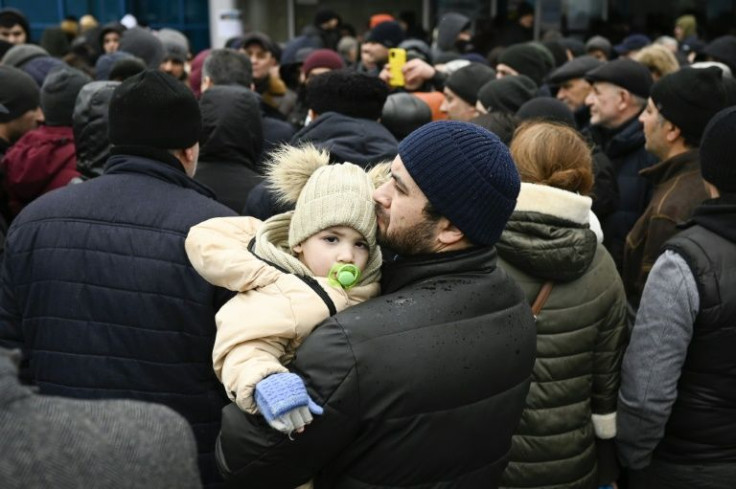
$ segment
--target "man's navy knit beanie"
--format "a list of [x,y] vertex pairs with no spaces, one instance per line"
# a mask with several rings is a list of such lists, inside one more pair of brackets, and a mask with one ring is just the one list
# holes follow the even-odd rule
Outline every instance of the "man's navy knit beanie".
[[480,126],[460,121],[438,121],[426,125],[414,131],[399,144],[399,154],[407,170],[437,212],[446,217],[476,245],[492,245],[497,242],[515,206],[520,187],[520,178],[507,146],[496,136]]

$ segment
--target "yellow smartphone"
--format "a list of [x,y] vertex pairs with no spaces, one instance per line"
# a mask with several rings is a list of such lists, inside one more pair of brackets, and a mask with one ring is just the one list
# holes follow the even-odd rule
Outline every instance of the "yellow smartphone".
[[390,48],[389,51],[389,59],[388,59],[390,75],[389,85],[395,87],[403,87],[405,84],[404,78],[402,70],[406,62],[406,50],[402,48]]

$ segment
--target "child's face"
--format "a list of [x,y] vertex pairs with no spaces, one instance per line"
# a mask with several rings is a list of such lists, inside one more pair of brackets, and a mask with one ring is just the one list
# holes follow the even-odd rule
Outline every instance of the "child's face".
[[309,268],[315,276],[326,277],[334,263],[353,264],[363,271],[369,259],[369,246],[363,235],[348,226],[336,226],[318,232],[294,247],[294,251],[301,262]]

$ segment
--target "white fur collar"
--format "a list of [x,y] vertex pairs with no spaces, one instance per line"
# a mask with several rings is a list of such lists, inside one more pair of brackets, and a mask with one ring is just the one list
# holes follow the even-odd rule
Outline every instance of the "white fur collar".
[[536,212],[556,217],[579,224],[585,225],[590,223],[590,217],[592,201],[590,197],[584,196],[560,189],[548,186],[529,183],[521,183],[521,188],[514,211],[527,212]]

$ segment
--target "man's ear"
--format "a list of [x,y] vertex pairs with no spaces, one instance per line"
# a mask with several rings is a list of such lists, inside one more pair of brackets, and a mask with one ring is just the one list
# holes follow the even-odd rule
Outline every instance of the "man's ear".
[[446,217],[441,217],[438,223],[438,227],[437,240],[443,247],[452,246],[457,244],[465,239],[465,234],[450,221]]
[[666,138],[668,142],[672,143],[678,139],[682,134],[681,129],[675,125],[671,123],[667,122],[669,125],[669,127],[666,133]]

